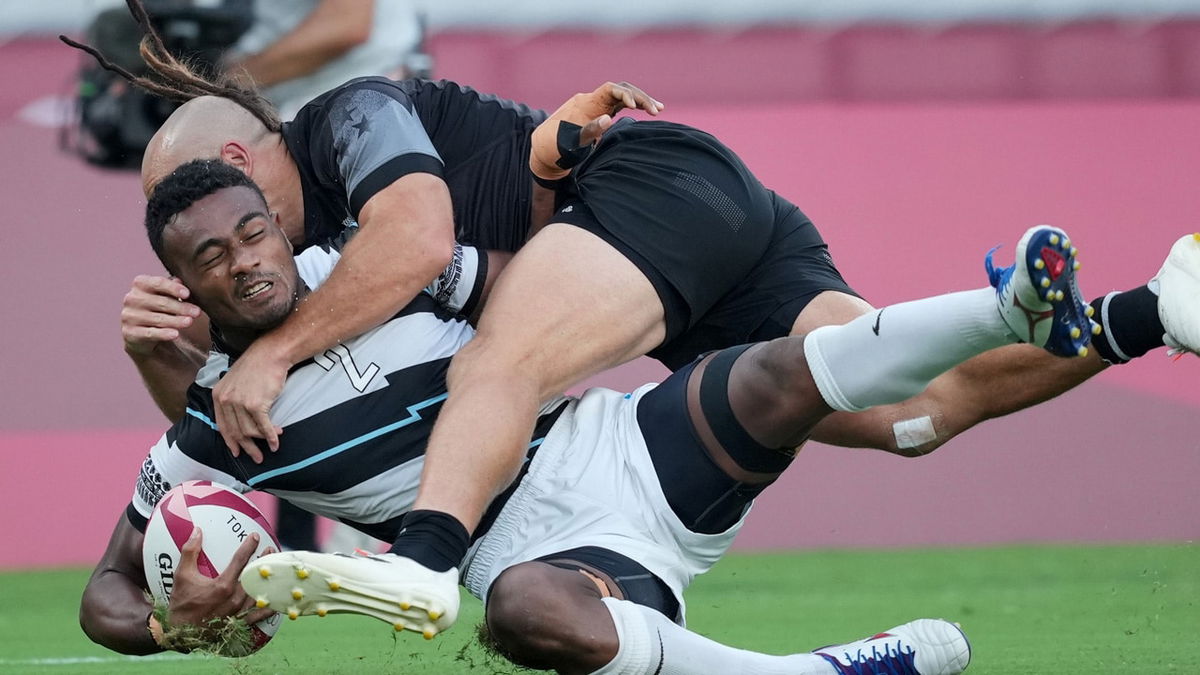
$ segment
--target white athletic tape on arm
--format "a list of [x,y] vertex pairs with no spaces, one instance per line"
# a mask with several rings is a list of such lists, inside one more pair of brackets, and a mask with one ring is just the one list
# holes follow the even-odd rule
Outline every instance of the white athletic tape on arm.
[[928,415],[922,417],[899,421],[893,424],[893,431],[897,444],[898,449],[905,449],[914,448],[929,442],[936,440],[936,433],[931,419]]

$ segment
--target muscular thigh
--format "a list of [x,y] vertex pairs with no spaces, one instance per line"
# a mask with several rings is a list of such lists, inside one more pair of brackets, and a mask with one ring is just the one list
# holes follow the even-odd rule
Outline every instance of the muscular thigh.
[[672,123],[628,121],[609,131],[592,156],[574,172],[568,196],[556,218],[576,225],[601,237],[639,267],[655,286],[666,312],[667,341],[686,331],[752,271],[766,252],[775,225],[770,194],[732,151],[710,135],[696,129]]
[[497,281],[479,323],[473,348],[484,351],[482,358],[535,370],[546,392],[559,392],[589,375],[640,356],[662,341],[665,331],[663,308],[653,285],[633,263],[602,239],[576,226],[551,223],[518,252]]

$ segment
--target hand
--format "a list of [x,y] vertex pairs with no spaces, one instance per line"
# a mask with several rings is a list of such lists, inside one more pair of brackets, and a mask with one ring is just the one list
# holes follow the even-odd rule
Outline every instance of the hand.
[[613,123],[613,116],[623,108],[640,109],[655,117],[665,106],[637,87],[627,82],[614,83],[607,82],[591,92],[576,94],[534,130],[531,143],[530,168],[535,175],[545,180],[558,180],[569,172],[558,164],[561,156],[558,144],[558,130],[561,122],[569,122],[581,127],[579,146],[586,147],[597,141]]
[[576,95],[576,99],[582,98],[576,102],[581,112],[590,118],[596,118],[606,114],[611,116],[626,108],[643,110],[654,117],[666,106],[653,98],[637,87],[625,81],[618,83],[606,82],[589,94]]
[[204,575],[199,568],[198,562],[202,547],[202,531],[196,526],[181,550],[180,562],[174,578],[174,586],[168,608],[171,625],[191,625],[202,629],[207,628],[211,620],[234,616],[244,618],[250,626],[269,617],[273,612],[268,609],[257,609],[253,600],[246,594],[239,581],[239,576],[257,549],[259,541],[257,534],[250,534],[235,552],[229,564],[221,574],[214,578]]
[[243,450],[256,463],[263,462],[263,456],[254,439],[265,438],[271,451],[278,451],[278,437],[283,430],[271,422],[269,412],[281,392],[291,364],[277,358],[264,339],[260,338],[238,359],[213,389],[213,397],[216,425],[232,455],[237,458]]
[[149,275],[139,275],[134,280],[131,290],[124,296],[121,314],[121,330],[126,352],[135,357],[150,355],[159,345],[177,340],[180,336],[180,331],[191,326],[201,312],[198,306],[185,301],[190,295],[190,291],[176,279]]

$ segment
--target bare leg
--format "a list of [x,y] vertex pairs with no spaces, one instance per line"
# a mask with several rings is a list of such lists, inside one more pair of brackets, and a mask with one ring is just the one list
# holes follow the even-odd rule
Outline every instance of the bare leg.
[[492,497],[513,478],[525,451],[540,402],[589,376],[645,353],[661,342],[666,332],[662,306],[650,282],[631,262],[597,237],[575,226],[550,224],[515,256],[499,280],[480,321],[478,335],[453,358],[448,378],[449,396],[431,437],[415,508],[450,513],[472,531]]
[[835,672],[827,659],[810,653],[778,656],[756,653],[723,645],[679,626],[655,610],[615,597],[619,591],[576,571],[556,568],[541,562],[524,562],[506,570],[494,583],[489,597],[486,620],[488,642],[504,656],[518,665],[570,675],[599,674],[683,673],[701,675],[737,673],[761,673],[765,675],[830,675]]
[[[930,452],[960,433],[986,420],[1000,417],[1049,400],[1079,385],[1106,367],[1095,351],[1083,358],[1060,358],[1030,345],[1014,345],[987,352],[960,365],[934,380],[924,393],[900,403],[880,406],[858,413],[834,412],[813,429],[813,440],[845,447],[876,448],[908,456],[918,456]],[[791,335],[803,335],[822,325],[842,324],[875,309],[863,300],[837,292],[826,292],[814,299],[797,318]]]

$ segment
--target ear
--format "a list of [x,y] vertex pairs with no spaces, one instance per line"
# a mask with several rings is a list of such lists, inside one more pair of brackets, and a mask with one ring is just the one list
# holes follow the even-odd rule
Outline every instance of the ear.
[[228,141],[222,145],[219,158],[222,161],[239,169],[249,177],[253,178],[253,159],[248,147],[236,141]]

